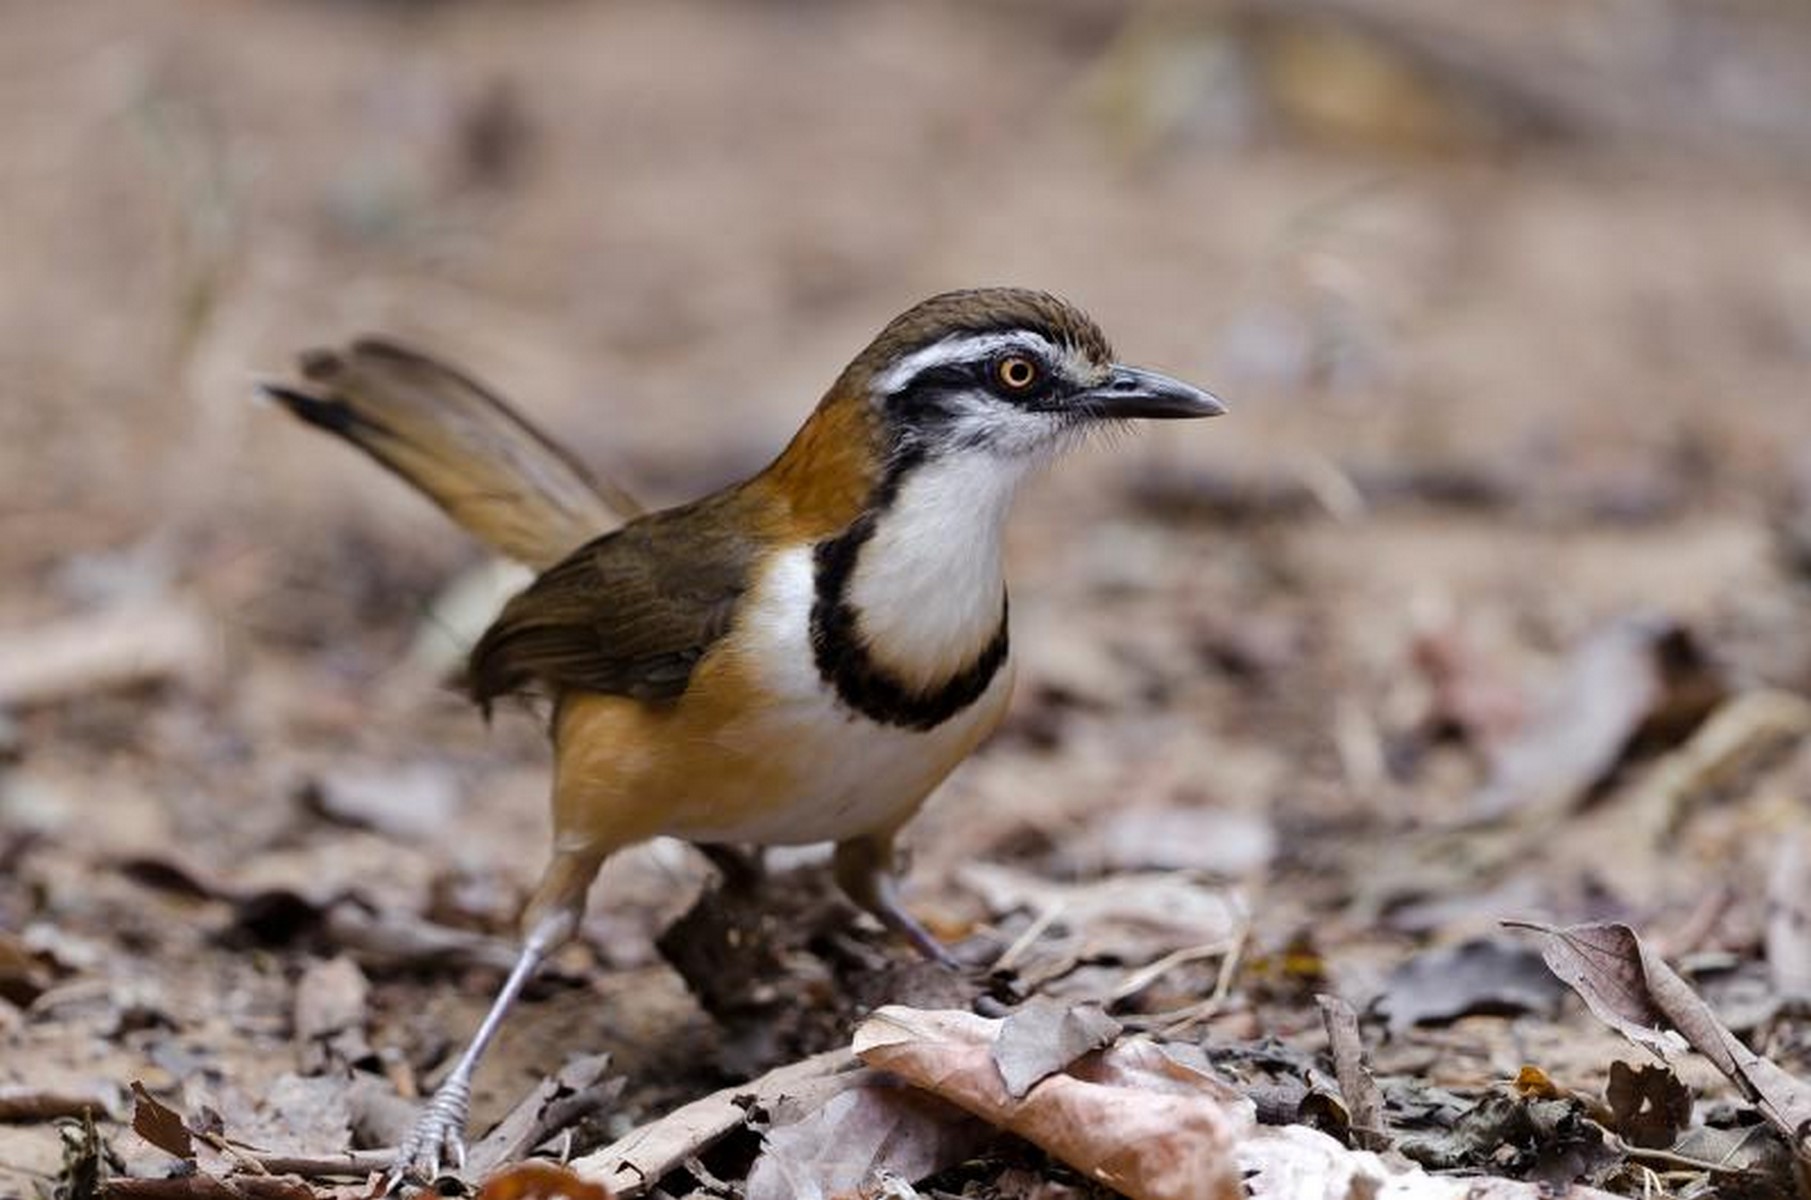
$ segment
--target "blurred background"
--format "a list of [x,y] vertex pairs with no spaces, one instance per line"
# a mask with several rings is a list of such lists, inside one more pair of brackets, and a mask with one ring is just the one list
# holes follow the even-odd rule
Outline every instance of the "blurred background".
[[[1791,716],[1766,755],[1630,832],[1614,790],[1735,699],[1811,690],[1811,10],[1798,0],[1521,0],[1246,0],[926,2],[140,0],[0,8],[0,940],[0,1082],[268,1077],[301,958],[221,954],[221,945],[294,946],[295,928],[247,926],[246,896],[290,894],[309,930],[336,897],[501,933],[542,861],[545,756],[536,722],[506,714],[490,734],[442,683],[443,588],[483,562],[479,550],[401,484],[253,397],[303,349],[378,330],[462,362],[602,470],[653,502],[681,501],[760,467],[852,354],[895,312],[940,289],[1007,282],[1061,292],[1098,317],[1125,359],[1183,376],[1227,398],[1227,419],[1144,431],[1062,465],[1023,499],[1011,538],[1021,689],[1010,728],[947,788],[919,825],[912,901],[953,935],[1009,923],[1000,883],[963,873],[978,859],[1051,880],[1179,868],[1242,884],[1257,947],[1320,942],[1321,969],[1362,999],[1404,955],[1506,916],[1618,914],[1742,954],[1762,946],[1781,841],[1802,837],[1811,758]],[[586,988],[545,1002],[497,1073],[543,1069],[575,1026],[636,1062],[656,1031],[698,1022],[648,944],[702,872],[662,850],[612,867],[593,913]],[[427,1062],[471,1022],[485,990],[385,968],[373,951],[374,1038]],[[56,1143],[0,1129],[0,1160],[54,1165]],[[649,1105],[696,1093],[677,1067]],[[597,994],[642,997],[599,1016]]]

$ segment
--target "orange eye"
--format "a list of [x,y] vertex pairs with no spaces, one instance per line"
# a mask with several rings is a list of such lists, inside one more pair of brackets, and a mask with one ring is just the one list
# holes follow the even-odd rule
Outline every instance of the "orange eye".
[[995,374],[1001,384],[1012,391],[1023,391],[1031,387],[1038,378],[1038,365],[1024,356],[1010,356],[1002,359],[996,364]]

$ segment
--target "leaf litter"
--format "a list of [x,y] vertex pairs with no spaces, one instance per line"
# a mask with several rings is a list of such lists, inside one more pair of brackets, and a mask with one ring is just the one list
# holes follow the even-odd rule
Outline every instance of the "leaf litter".
[[[283,362],[301,326],[409,312],[557,429],[594,429],[595,413],[559,400],[603,389],[618,421],[584,445],[679,499],[756,464],[797,416],[794,388],[744,389],[707,446],[683,403],[622,407],[655,356],[684,378],[790,378],[820,352],[805,335],[894,305],[904,262],[899,179],[994,195],[973,244],[1011,226],[1126,248],[1077,291],[1145,298],[1153,316],[1124,333],[1214,365],[1241,416],[1212,444],[1141,437],[1136,460],[1079,461],[1014,520],[1021,702],[1007,728],[914,824],[906,902],[956,947],[964,972],[923,969],[834,898],[820,866],[781,854],[757,896],[718,886],[694,855],[659,845],[612,863],[582,936],[533,987],[478,1084],[467,1184],[495,1197],[830,1195],[1096,1200],[1104,1196],[1805,1196],[1811,645],[1804,399],[1804,174],[1742,165],[1803,160],[1796,72],[1811,37],[1787,4],[1724,12],[1584,4],[1560,33],[1421,3],[1324,14],[1282,4],[1100,21],[1085,5],[1050,6],[1046,39],[1007,19],[915,7],[888,16],[898,64],[986,63],[876,90],[867,60],[780,10],[726,16],[685,3],[524,11],[501,38],[466,38],[462,5],[397,25],[356,6],[253,6],[226,27],[170,4],[148,17],[63,6],[16,30],[34,99],[0,118],[25,164],[72,129],[86,146],[46,225],[22,195],[14,266],[32,312],[96,314],[92,337],[14,337],[0,629],[0,1196],[361,1196],[512,958],[513,921],[544,848],[545,755],[538,722],[505,715],[488,735],[435,684],[500,593],[492,572],[380,478],[243,411],[243,358]],[[604,195],[662,260],[658,286],[562,292]],[[879,192],[793,186],[847,147],[813,141],[845,126],[892,153]],[[689,174],[700,103],[753,148],[746,189]],[[1007,140],[977,112],[1049,110],[1049,80],[1079,81],[998,189]],[[399,83],[365,75],[346,46],[400,39],[435,68]],[[114,229],[180,297],[162,305],[99,250]],[[134,121],[119,120],[118,71],[63,70],[71,44],[126,54]],[[384,264],[457,272],[460,298],[421,306],[419,282],[371,274]],[[1265,263],[1203,319],[1199,279],[1253,258]],[[1732,58],[1656,73],[1624,56],[1653,46]],[[630,155],[597,154],[618,112],[645,124]],[[1703,85],[1734,73],[1752,82],[1733,122]],[[1497,922],[1530,914],[1548,926],[1542,959]],[[242,171],[245,146],[306,160],[296,171]],[[726,293],[712,229],[733,230],[737,286]],[[297,311],[298,297],[353,295],[359,314]],[[65,215],[98,231],[95,252],[65,253]],[[837,122],[798,123],[826,92],[844,97]],[[330,119],[340,95],[366,98],[359,129]],[[704,207],[639,203],[686,184]],[[1353,195],[1355,162],[1391,182]],[[1673,1057],[1631,1064],[1624,1036]],[[710,72],[625,69],[684,57]],[[1557,154],[1530,127],[1568,130]]]

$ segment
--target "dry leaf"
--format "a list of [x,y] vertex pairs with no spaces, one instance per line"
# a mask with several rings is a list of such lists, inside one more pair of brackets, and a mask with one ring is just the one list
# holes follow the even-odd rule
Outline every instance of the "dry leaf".
[[1707,672],[1688,670],[1698,652],[1680,628],[1666,621],[1632,616],[1612,623],[1585,638],[1572,652],[1563,674],[1540,702],[1529,722],[1498,752],[1490,780],[1475,801],[1480,812],[1493,815],[1528,806],[1544,811],[1571,805],[1610,773],[1644,725],[1660,723],[1676,742],[1722,696],[1721,686]]
[[1337,996],[1323,994],[1316,997],[1322,1012],[1341,1096],[1355,1140],[1361,1149],[1384,1149],[1390,1141],[1384,1114],[1384,1099],[1366,1060],[1356,1014],[1351,1005]]
[[1480,938],[1422,953],[1403,962],[1390,972],[1378,1008],[1387,1018],[1392,1033],[1399,1033],[1416,1025],[1450,1021],[1473,1013],[1553,1012],[1564,994],[1537,953],[1503,939]]
[[372,1053],[364,1035],[366,1021],[369,983],[355,961],[342,955],[333,959],[312,961],[296,984],[293,1011],[293,1025],[304,1070],[312,1073],[358,1061]]
[[1068,1067],[1081,1056],[1111,1044],[1121,1032],[1121,1025],[1096,1005],[1069,1005],[1046,999],[1034,999],[1006,1017],[993,1047],[993,1058],[1009,1094],[1016,1099],[1022,1098],[1037,1082]]
[[1356,1200],[1363,1197],[1387,1196],[1391,1200],[1613,1200],[1609,1193],[1583,1186],[1555,1186],[1509,1179],[1431,1175],[1417,1168],[1403,1169],[1388,1164],[1374,1153],[1347,1149],[1330,1136],[1300,1124],[1280,1127],[1261,1127],[1238,1145],[1238,1159],[1251,1200]]
[[874,1072],[863,1072],[859,1083],[834,1096],[804,1120],[769,1131],[762,1152],[750,1170],[746,1187],[747,1200],[821,1200],[848,1195],[887,1176],[914,1182],[965,1160],[995,1136],[993,1130],[960,1108]]
[[444,764],[429,762],[366,765],[360,767],[334,766],[304,788],[301,802],[323,819],[352,829],[373,829],[397,838],[427,839],[444,830],[455,820],[462,798],[456,775]]
[[979,893],[991,911],[997,914],[1022,909],[1038,914],[1054,914],[1057,922],[1079,934],[1078,955],[1110,954],[1132,962],[1150,961],[1170,951],[1231,940],[1242,928],[1242,909],[1230,891],[1208,886],[1186,873],[1122,874],[1083,883],[1062,883],[997,865],[974,863],[961,870],[962,883]]
[[134,1081],[129,1085],[135,1101],[132,1119],[133,1130],[147,1142],[168,1154],[185,1161],[193,1160],[195,1153],[192,1136],[182,1116],[150,1095],[140,1081]]
[[478,1200],[614,1200],[611,1191],[602,1185],[584,1180],[573,1171],[554,1164],[542,1162],[525,1162],[508,1167],[487,1179],[478,1195]]
[[1593,1013],[1638,1044],[1661,1054],[1679,1035],[1716,1065],[1801,1154],[1807,1156],[1806,1135],[1811,1129],[1811,1088],[1770,1061],[1753,1053],[1722,1024],[1701,997],[1661,959],[1648,950],[1631,928],[1613,922],[1557,929],[1526,924],[1544,937],[1543,955],[1552,971],[1579,993]]
[[1811,1000],[1811,852],[1807,852],[1807,837],[1800,833],[1782,837],[1768,883],[1768,912],[1765,941],[1767,963],[1775,991],[1782,1000]]
[[1637,1147],[1659,1149],[1671,1148],[1681,1131],[1690,1124],[1693,1104],[1691,1092],[1667,1066],[1649,1063],[1636,1068],[1619,1059],[1611,1064],[1605,1098],[1613,1114],[1616,1131],[1624,1140]]
[[601,1109],[622,1091],[623,1079],[604,1079],[611,1060],[608,1054],[581,1056],[567,1063],[556,1076],[540,1081],[483,1139],[469,1148],[466,1165],[471,1177],[482,1178],[504,1165],[528,1154],[560,1132]]
[[1241,1200],[1245,1194],[1233,1155],[1238,1139],[1253,1126],[1251,1105],[1227,1084],[1143,1039],[1126,1040],[1041,1081],[1020,1101],[1009,1095],[992,1058],[1001,1023],[958,1011],[923,1012],[892,1006],[879,1010],[857,1030],[854,1046],[859,1057],[1030,1141],[1080,1171],[1135,1200]]
[[173,679],[202,683],[215,675],[220,658],[216,623],[192,603],[160,599],[72,617],[0,635],[0,704],[14,706],[44,703],[130,685]]

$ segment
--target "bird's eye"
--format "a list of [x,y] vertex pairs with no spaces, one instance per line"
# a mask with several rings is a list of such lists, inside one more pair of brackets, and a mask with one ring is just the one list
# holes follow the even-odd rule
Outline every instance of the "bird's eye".
[[1039,378],[1039,367],[1033,360],[1018,354],[1001,358],[995,365],[994,372],[1000,384],[1010,391],[1023,392],[1032,387]]

